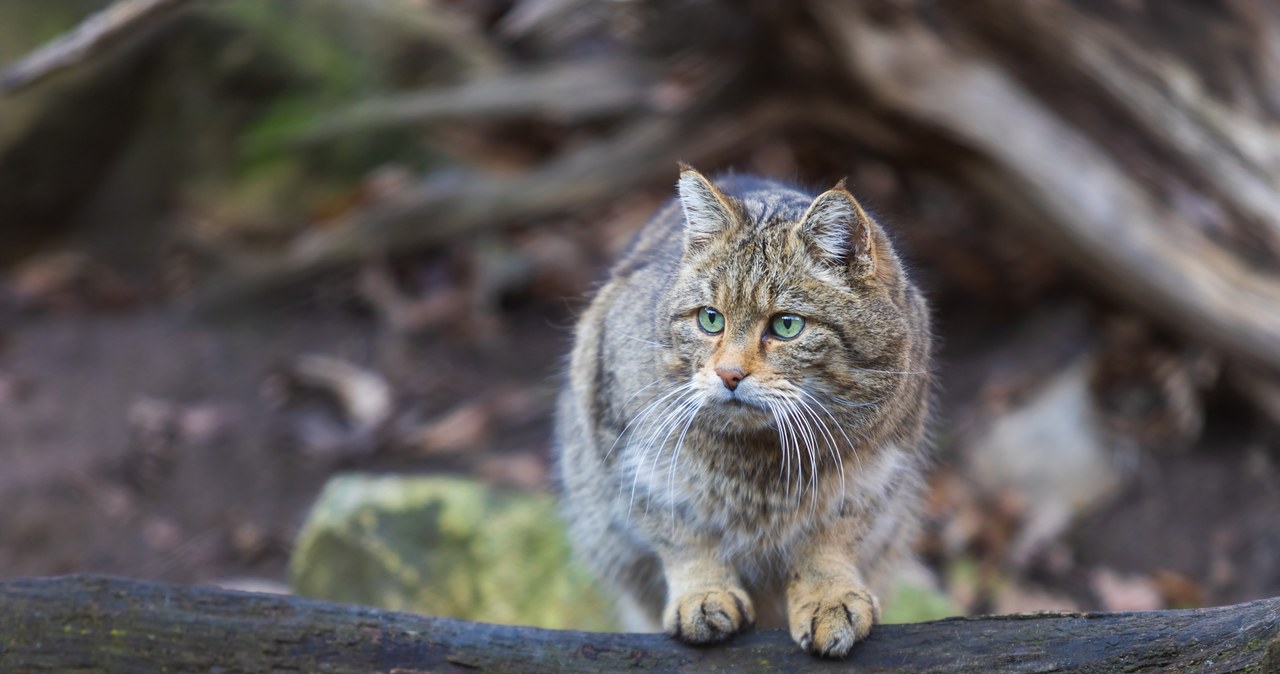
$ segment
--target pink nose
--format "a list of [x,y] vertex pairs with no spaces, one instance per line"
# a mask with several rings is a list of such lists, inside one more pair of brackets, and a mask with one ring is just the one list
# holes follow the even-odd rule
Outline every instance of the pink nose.
[[721,379],[725,387],[731,391],[735,391],[739,383],[747,374],[739,367],[716,367],[715,372]]

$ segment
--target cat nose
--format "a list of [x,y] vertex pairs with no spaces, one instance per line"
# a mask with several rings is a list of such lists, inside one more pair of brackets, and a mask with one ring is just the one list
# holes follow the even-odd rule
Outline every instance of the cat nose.
[[716,367],[715,372],[721,379],[725,387],[731,391],[735,391],[739,383],[747,374],[739,367]]

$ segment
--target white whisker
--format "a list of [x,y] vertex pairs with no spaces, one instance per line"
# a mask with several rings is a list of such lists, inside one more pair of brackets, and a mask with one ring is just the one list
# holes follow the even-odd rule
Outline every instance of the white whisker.
[[[779,415],[788,440],[788,445],[787,455],[789,460],[788,473],[790,475],[790,456],[794,451],[794,457],[796,496],[797,504],[802,495],[803,477],[802,456],[799,442],[799,438],[793,425],[792,420],[787,410],[779,405]],[[788,481],[788,495],[790,492],[790,481]]]
[[790,499],[790,484],[791,466],[790,461],[791,455],[786,432],[786,426],[776,405],[770,400],[765,399],[765,403],[768,407],[774,419],[775,426],[778,433],[782,459],[780,468],[785,490],[785,498]]
[[783,402],[788,412],[798,427],[800,436],[804,443],[809,462],[809,489],[811,493],[811,512],[816,511],[817,497],[817,458],[815,448],[815,437],[805,418],[799,414],[799,409],[792,399],[784,399]]
[[[857,445],[848,435],[839,421],[830,411],[825,405],[812,394],[802,387],[796,387],[799,392],[810,400],[831,419],[833,424],[844,438],[850,451],[858,465],[859,472],[862,468],[860,457],[857,451]],[[843,461],[840,461],[841,469],[843,471]]]
[[669,348],[671,345],[650,340],[635,336],[623,334],[620,334],[621,337],[642,343],[655,348]]
[[[685,425],[687,419],[691,423],[692,419],[696,414],[700,405],[692,400],[685,400],[680,407],[673,415],[669,422],[663,425],[668,429],[658,444],[649,465],[648,479],[649,483],[653,483],[654,475],[658,468],[658,462],[667,446],[670,439],[677,429]],[[674,467],[675,455],[668,459],[669,466]],[[646,515],[650,504],[650,501],[646,501]]]
[[[648,479],[651,480],[664,447],[671,435],[683,420],[690,406],[696,404],[692,399],[697,393],[691,393],[677,399],[670,411],[665,413],[660,420],[657,428],[646,437],[645,444],[641,447],[639,457],[633,478],[632,492],[628,509],[628,521],[634,504],[634,500],[639,476],[639,466],[643,464],[650,451],[653,455],[649,462]],[[658,436],[666,429],[665,435],[658,442]],[[646,500],[646,514],[650,501]]]
[[[661,397],[656,403],[665,403],[657,414],[649,418],[642,427],[637,427],[637,434],[650,426],[656,419],[658,427],[650,433],[641,441],[636,441],[634,434],[627,444],[628,448],[632,449],[633,475],[627,518],[628,522],[636,493],[639,475],[647,454],[653,446],[653,440],[686,404],[691,394],[692,385],[685,385]],[[653,403],[646,410],[646,414],[651,413],[655,408]],[[681,394],[673,399],[669,399],[676,394]],[[621,482],[618,490],[622,489]]]
[[[817,425],[827,443],[828,452],[839,473],[841,492],[840,503],[844,502],[846,495],[846,478],[842,460],[837,451],[837,442],[825,423],[819,418],[816,412],[804,397],[809,395],[804,389],[797,387],[797,391],[803,396],[796,399],[796,403],[801,406],[810,419]],[[815,404],[822,405],[815,400]]]
[[901,371],[883,370],[867,368],[863,368],[852,366],[848,368],[856,371],[880,374],[901,375],[927,375],[932,374],[932,371]]
[[670,522],[673,532],[675,525],[675,513],[674,482],[675,470],[678,463],[683,443],[697,415],[703,407],[703,403],[698,402],[689,415],[682,431],[677,441],[669,467],[668,474],[668,498],[670,510]]
[[[693,388],[691,383],[686,383],[672,390],[652,401],[626,424],[603,457],[602,462],[606,461],[628,430],[647,416],[655,407],[668,398]],[[661,380],[655,380],[631,396],[623,405],[624,407],[641,392]]]

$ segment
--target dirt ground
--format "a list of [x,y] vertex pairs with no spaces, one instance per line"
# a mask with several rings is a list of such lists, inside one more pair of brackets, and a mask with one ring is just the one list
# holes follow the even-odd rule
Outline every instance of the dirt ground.
[[[521,350],[468,345],[462,339],[393,348],[411,362],[402,367],[378,347],[378,330],[369,317],[342,307],[273,310],[228,319],[200,320],[155,306],[121,312],[61,311],[19,321],[7,335],[0,365],[0,439],[5,467],[0,474],[0,577],[95,572],[186,582],[207,582],[254,576],[283,582],[292,538],[325,478],[337,470],[413,470],[481,473],[501,482],[546,487],[547,440],[553,379],[566,333],[542,315],[512,315],[503,329],[521,332]],[[446,412],[460,401],[480,400],[502,389],[528,391],[530,411],[514,423],[499,423],[500,437],[463,429],[466,453],[446,449],[442,457],[311,451],[314,433],[341,433],[341,419],[311,409],[294,413],[271,402],[268,386],[297,354],[323,354],[393,373],[397,393],[427,412]]]

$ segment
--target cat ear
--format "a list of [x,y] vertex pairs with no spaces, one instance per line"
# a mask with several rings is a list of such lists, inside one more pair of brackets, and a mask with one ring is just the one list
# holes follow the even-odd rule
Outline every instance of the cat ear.
[[796,232],[809,244],[811,251],[816,258],[831,265],[848,267],[857,277],[865,277],[874,273],[876,256],[874,230],[875,224],[848,190],[843,179],[834,188],[821,194],[813,201],[797,226]]
[[687,165],[681,163],[681,170],[677,186],[678,195],[685,215],[685,234],[686,250],[696,250],[707,244],[719,233],[732,227],[734,222],[733,210],[727,197],[714,186],[698,171]]

